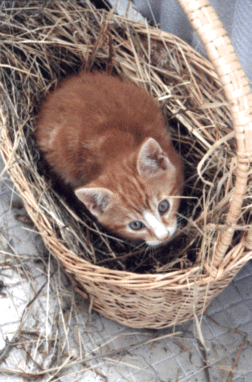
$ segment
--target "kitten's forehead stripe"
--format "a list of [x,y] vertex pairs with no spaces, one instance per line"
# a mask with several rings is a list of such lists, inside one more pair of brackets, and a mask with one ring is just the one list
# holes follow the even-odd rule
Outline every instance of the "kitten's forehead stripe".
[[156,237],[161,240],[167,236],[169,232],[165,226],[165,225],[160,222],[159,221],[154,215],[154,214],[149,211],[145,210],[143,213],[144,217],[151,228],[153,230]]
[[150,198],[146,191],[146,188],[139,179],[137,179],[133,176],[127,176],[125,180],[125,187],[118,189],[118,193],[120,194],[121,199],[125,205],[126,206],[127,206],[129,210],[134,211],[139,214],[140,213],[141,215],[143,208],[148,209],[150,209]]

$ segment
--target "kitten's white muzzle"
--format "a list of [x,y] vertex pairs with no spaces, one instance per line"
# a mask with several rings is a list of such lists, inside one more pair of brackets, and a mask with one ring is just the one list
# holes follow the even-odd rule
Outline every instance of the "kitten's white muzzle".
[[166,230],[165,235],[163,229],[161,235],[160,231],[158,236],[154,230],[156,236],[158,240],[156,240],[146,241],[146,244],[150,246],[157,246],[166,244],[169,241],[176,231],[177,227],[177,222],[176,220],[174,224],[172,227],[166,228]]

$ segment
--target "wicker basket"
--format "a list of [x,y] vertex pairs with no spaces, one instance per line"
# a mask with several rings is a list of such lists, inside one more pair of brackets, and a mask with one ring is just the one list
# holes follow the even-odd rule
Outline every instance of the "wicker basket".
[[[199,252],[195,263],[189,268],[176,270],[158,274],[138,274],[125,271],[112,270],[92,264],[79,256],[65,246],[64,242],[58,238],[56,223],[49,218],[47,211],[40,204],[41,198],[34,188],[32,176],[22,168],[22,148],[27,144],[17,139],[29,119],[29,109],[32,101],[28,89],[24,97],[29,100],[26,107],[28,117],[19,114],[18,108],[13,112],[10,106],[10,86],[1,80],[1,151],[9,173],[24,202],[26,209],[40,232],[46,245],[63,267],[77,292],[90,301],[90,307],[107,317],[124,325],[137,328],[162,328],[174,325],[179,325],[203,313],[214,297],[226,287],[239,270],[252,256],[252,227],[251,220],[237,241],[232,242],[234,234],[239,228],[237,222],[241,218],[244,198],[249,192],[251,185],[252,139],[252,122],[251,111],[252,97],[248,83],[233,49],[230,41],[221,23],[207,0],[179,0],[192,25],[199,35],[212,62],[213,66],[186,44],[177,38],[146,25],[115,16],[112,11],[107,14],[103,11],[97,11],[97,19],[101,20],[101,32],[92,47],[86,47],[80,35],[86,31],[80,31],[76,23],[76,45],[66,42],[73,51],[78,51],[78,55],[84,57],[84,63],[88,53],[89,66],[93,64],[101,47],[104,43],[104,30],[113,29],[121,19],[126,32],[132,27],[146,44],[151,41],[169,46],[169,49],[177,49],[181,56],[191,56],[192,67],[208,72],[209,84],[218,83],[219,89],[215,95],[206,95],[206,101],[220,103],[218,96],[222,87],[229,105],[225,111],[227,118],[232,119],[237,146],[236,156],[237,166],[235,177],[235,186],[225,219],[225,224],[217,231],[211,255],[203,256]],[[31,69],[21,70],[18,61],[15,57],[18,38],[13,43],[9,63],[0,63],[1,70],[15,71],[24,84],[28,70],[36,85],[37,80]],[[54,28],[48,29],[34,29],[34,38],[38,45],[46,44],[49,36],[54,45],[61,44],[56,19]],[[122,72],[123,76],[131,76],[127,61],[121,54],[121,63],[110,53],[112,42],[108,39],[107,70],[116,65]],[[190,129],[194,113],[186,110],[177,119]],[[161,68],[160,57],[161,51],[157,48],[152,58],[152,65],[158,64],[163,72],[167,67]],[[58,21],[61,13],[65,17],[64,8],[70,7],[69,2],[57,2]],[[130,48],[124,40],[124,33],[120,32],[121,43],[125,50]],[[11,123],[17,125],[15,138],[10,132]],[[214,144],[209,148],[212,154],[216,147]],[[44,91],[46,91],[48,82],[44,81]],[[201,162],[197,167],[201,175]],[[33,158],[27,158],[32,166]],[[22,40],[23,45],[31,42]],[[230,137],[222,137],[223,142]],[[162,90],[167,93],[167,86]],[[103,50],[100,55],[105,55]]]

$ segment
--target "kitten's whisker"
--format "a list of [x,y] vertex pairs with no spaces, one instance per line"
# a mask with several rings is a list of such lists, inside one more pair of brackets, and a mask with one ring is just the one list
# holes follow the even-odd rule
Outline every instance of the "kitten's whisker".
[[[175,198],[183,199],[187,199],[185,200],[190,199],[194,199],[198,200],[198,197],[194,197],[192,196],[193,197],[187,196],[175,196]],[[171,198],[173,197],[172,195]]]
[[178,222],[182,220],[183,219],[187,221],[188,222],[192,221],[191,220],[191,219],[184,215],[178,212],[177,214],[177,218]]
[[147,243],[144,242],[140,243],[137,247],[136,245],[136,249],[141,249],[139,248],[144,247],[147,245],[145,244]]

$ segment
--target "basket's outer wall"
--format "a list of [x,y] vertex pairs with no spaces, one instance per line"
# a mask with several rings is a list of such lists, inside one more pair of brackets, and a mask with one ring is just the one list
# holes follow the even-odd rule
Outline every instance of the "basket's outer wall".
[[[252,161],[252,95],[248,80],[243,71],[240,63],[225,29],[218,17],[214,9],[210,4],[208,0],[178,0],[192,26],[199,36],[204,46],[209,57],[217,72],[225,93],[226,97],[230,104],[237,144],[237,167],[236,180],[233,198],[230,204],[229,211],[226,220],[226,224],[229,228],[222,232],[219,238],[218,243],[213,258],[212,266],[218,267],[230,244],[234,233],[234,227],[238,220],[244,198],[248,177],[249,166]],[[247,241],[248,245],[252,241],[252,231],[250,230]]]
[[[116,271],[93,265],[68,250],[56,237],[50,223],[45,216],[37,213],[38,206],[24,175],[18,164],[14,162],[10,176],[23,199],[28,213],[37,225],[46,245],[59,261],[72,283],[76,291],[89,301],[90,308],[121,324],[135,328],[145,328],[158,329],[176,325],[180,325],[203,313],[214,297],[224,290],[239,270],[248,260],[251,256],[251,252],[245,252],[245,246],[242,240],[225,258],[222,269],[215,273],[206,268],[206,273],[202,273],[202,265],[196,265],[188,269],[170,272],[165,274],[141,275],[128,272]],[[6,164],[11,156],[13,147],[6,133],[5,140],[8,144],[2,147],[3,158]]]

